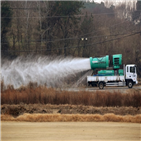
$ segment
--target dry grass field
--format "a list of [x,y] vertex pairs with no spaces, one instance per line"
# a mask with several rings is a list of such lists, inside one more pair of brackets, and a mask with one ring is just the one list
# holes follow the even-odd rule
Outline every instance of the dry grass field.
[[119,140],[123,141],[132,140],[132,141],[141,139],[140,135],[141,117],[141,90],[133,90],[127,91],[127,93],[102,91],[97,91],[93,92],[85,91],[74,92],[68,91],[57,90],[43,86],[36,86],[31,84],[27,87],[22,87],[16,90],[10,85],[6,91],[2,85],[1,98],[1,121],[2,119],[1,129],[2,141],[43,141],[47,140],[54,141],[66,141],[99,140],[105,141],[108,140],[115,141]]
[[91,92],[87,91],[83,91],[75,92],[58,90],[50,88],[43,86],[38,86],[32,83],[27,87],[23,87],[15,90],[11,85],[5,91],[2,84],[1,85],[2,90],[1,95],[1,111],[2,115],[1,116],[2,121],[28,121],[32,122],[32,121],[36,122],[51,121],[84,121],[107,121],[122,122],[126,122],[141,123],[141,90],[131,90],[126,93],[117,92],[99,91]]
[[138,141],[141,139],[140,128],[141,124],[133,123],[128,123],[98,122],[33,122],[7,122],[3,121],[1,129],[2,129],[2,141],[84,141],[82,140],[89,141],[109,141],[107,140],[114,141]]

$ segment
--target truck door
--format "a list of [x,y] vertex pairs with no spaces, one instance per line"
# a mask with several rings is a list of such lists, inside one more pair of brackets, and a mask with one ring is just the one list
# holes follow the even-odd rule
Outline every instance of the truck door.
[[126,68],[126,79],[130,79],[134,82],[137,83],[137,79],[136,66],[134,65],[127,65]]

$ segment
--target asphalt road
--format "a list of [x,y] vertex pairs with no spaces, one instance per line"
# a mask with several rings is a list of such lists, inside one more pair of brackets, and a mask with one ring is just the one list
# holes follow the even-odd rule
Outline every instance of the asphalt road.
[[141,138],[141,132],[140,127],[141,129],[141,124],[131,123],[124,123],[104,122],[2,122],[1,129],[1,131],[2,141],[53,141],[83,141],[81,140],[90,141],[101,141],[109,141],[107,140],[114,141],[139,141]]
[[79,88],[72,88],[64,89],[62,90],[73,91],[89,91],[93,92],[98,91],[104,91],[115,92],[113,91],[125,93],[128,91],[133,90],[141,90],[141,86],[135,86],[131,89],[130,89],[127,87],[103,87],[105,88],[101,90],[97,87],[93,87],[81,88],[77,87]]

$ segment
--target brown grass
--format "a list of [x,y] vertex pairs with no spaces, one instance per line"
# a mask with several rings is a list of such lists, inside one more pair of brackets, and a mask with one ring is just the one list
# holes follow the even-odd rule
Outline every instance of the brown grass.
[[140,107],[141,105],[141,91],[138,90],[130,91],[129,92],[125,94],[118,92],[112,92],[112,93],[104,91],[99,91],[93,92],[83,91],[75,92],[65,91],[61,91],[50,88],[48,88],[44,86],[35,87],[31,84],[27,87],[20,87],[22,88],[16,90],[11,87],[10,87],[6,90],[2,90],[1,95],[1,104],[18,104],[22,103],[29,104],[39,104],[37,103],[44,104],[58,104],[56,105],[62,104],[81,105],[101,106],[106,106],[110,107],[115,106],[127,106]]
[[5,82],[1,81],[1,91],[4,91],[4,83]]
[[137,123],[141,123],[141,114],[139,115],[133,116],[129,115],[123,116],[111,114],[100,115],[98,114],[93,115],[91,114],[84,115],[80,114],[49,114],[26,114],[26,113],[24,114],[19,116],[15,118],[13,116],[7,115],[1,115],[1,120],[4,121],[18,121],[35,122],[124,122]]

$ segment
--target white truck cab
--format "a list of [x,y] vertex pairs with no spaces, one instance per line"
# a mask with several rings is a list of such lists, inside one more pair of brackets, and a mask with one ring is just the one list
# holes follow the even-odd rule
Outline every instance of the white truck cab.
[[126,85],[130,88],[132,88],[134,84],[138,84],[137,77],[136,65],[134,64],[129,64],[131,65],[126,65],[126,68],[124,72],[125,72],[124,76],[125,74]]

